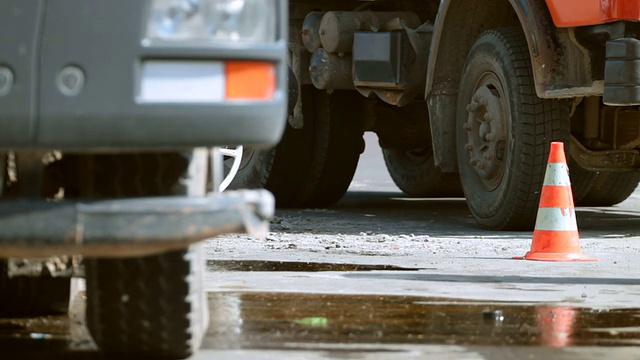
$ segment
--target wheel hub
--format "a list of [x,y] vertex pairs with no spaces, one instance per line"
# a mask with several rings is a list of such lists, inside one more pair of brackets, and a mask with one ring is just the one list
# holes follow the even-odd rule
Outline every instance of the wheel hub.
[[467,133],[467,142],[465,146],[469,156],[469,163],[486,187],[491,190],[498,186],[505,172],[505,160],[507,156],[507,146],[509,123],[508,99],[505,95],[501,82],[493,72],[482,75],[471,101],[466,108],[469,114],[467,121],[463,126]]

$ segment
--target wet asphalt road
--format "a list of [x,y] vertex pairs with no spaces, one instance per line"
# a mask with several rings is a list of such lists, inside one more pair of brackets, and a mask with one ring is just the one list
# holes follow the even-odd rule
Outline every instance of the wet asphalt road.
[[[616,208],[585,208],[577,211],[583,252],[600,260],[586,263],[545,263],[511,260],[530,249],[531,232],[490,232],[478,228],[461,199],[404,199],[386,174],[378,149],[368,146],[348,195],[336,206],[327,210],[279,210],[270,234],[261,238],[229,234],[208,242],[208,284],[211,326],[197,359],[506,359],[640,359],[640,266],[637,261],[640,250],[640,192]],[[70,316],[0,321],[0,359],[23,358],[88,359],[99,358],[84,326],[82,293],[77,296]],[[368,136],[368,145],[376,140]]]

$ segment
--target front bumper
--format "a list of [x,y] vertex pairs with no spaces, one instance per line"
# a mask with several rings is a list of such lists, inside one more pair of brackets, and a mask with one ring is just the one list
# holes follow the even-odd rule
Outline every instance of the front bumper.
[[[105,150],[173,149],[206,146],[274,144],[278,141],[286,122],[287,79],[287,37],[285,0],[279,0],[278,36],[275,42],[254,44],[229,43],[214,43],[206,44],[189,41],[159,43],[145,39],[144,31],[148,7],[148,1],[114,0],[50,0],[44,1],[0,0],[0,18],[0,33],[12,35],[0,39],[0,67],[10,72],[11,84],[0,90],[0,147],[7,149],[57,149],[70,151]],[[150,61],[196,62],[206,64],[226,64],[230,62],[252,62],[272,65],[275,69],[275,88],[270,99],[168,102],[146,102],[141,100],[144,63]],[[71,83],[77,86],[64,87]]]
[[183,248],[194,242],[200,241],[223,233],[236,232],[247,232],[255,236],[263,236],[268,230],[269,220],[273,217],[275,201],[272,194],[265,190],[241,190],[221,193],[204,197],[163,197],[128,199],[85,202],[77,201],[48,202],[44,201],[0,201],[0,254],[4,257],[44,257],[69,254],[91,257],[130,256],[143,256]]

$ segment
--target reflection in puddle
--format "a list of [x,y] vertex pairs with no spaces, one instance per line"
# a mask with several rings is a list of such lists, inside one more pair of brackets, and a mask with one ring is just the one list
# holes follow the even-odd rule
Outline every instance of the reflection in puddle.
[[317,262],[296,262],[274,261],[228,260],[209,260],[207,263],[207,271],[254,271],[293,272],[297,271],[308,272],[337,271],[355,271],[394,270],[402,271],[419,270],[416,268],[406,268],[390,265],[350,264],[321,263]]
[[527,305],[510,303],[466,302],[460,300],[398,296],[342,295],[275,293],[211,293],[209,297],[211,313],[211,324],[204,348],[281,348],[301,343],[344,344],[435,344],[458,345],[540,345],[549,347],[614,345],[640,345],[640,309],[622,309],[601,311],[592,309],[545,305]]
[[42,350],[51,351],[58,351],[68,349],[70,340],[70,323],[68,315],[61,315],[59,316],[50,316],[31,318],[20,318],[0,319],[0,348],[7,349],[14,351],[24,350],[35,351]]
[[72,306],[68,314],[53,316],[46,316],[26,318],[0,318],[0,359],[8,359],[81,358],[95,351],[96,347],[91,338],[85,325],[84,312],[84,293],[79,293],[72,303]]

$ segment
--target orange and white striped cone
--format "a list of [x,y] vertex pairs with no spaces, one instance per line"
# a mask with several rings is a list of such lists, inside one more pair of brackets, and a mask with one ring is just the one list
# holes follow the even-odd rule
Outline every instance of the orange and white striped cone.
[[519,257],[515,259],[546,261],[596,261],[597,259],[587,257],[581,250],[570,181],[563,142],[552,142],[538,210],[531,249],[524,257]]

